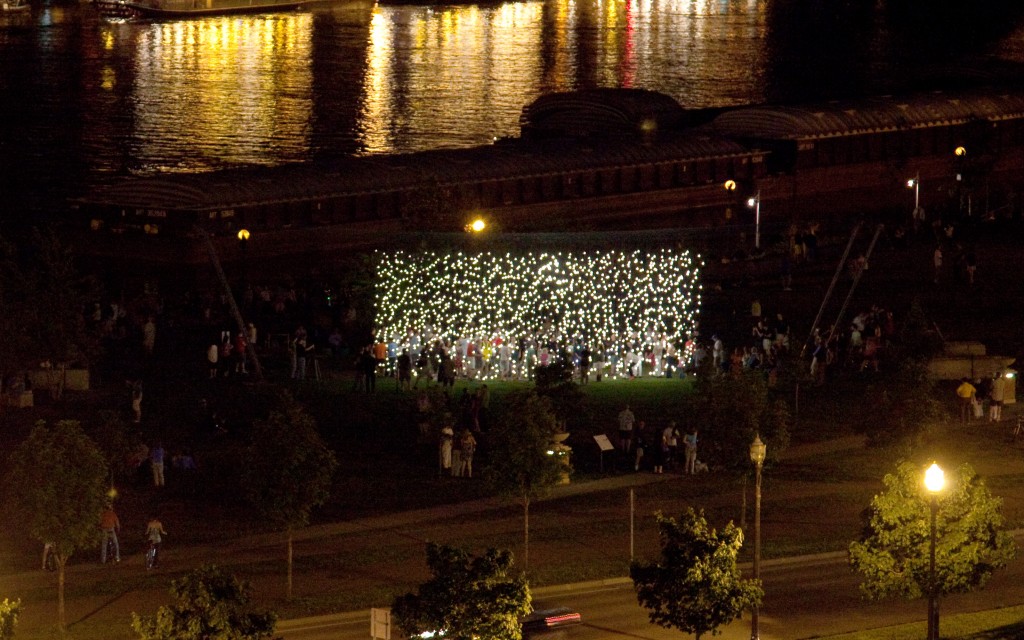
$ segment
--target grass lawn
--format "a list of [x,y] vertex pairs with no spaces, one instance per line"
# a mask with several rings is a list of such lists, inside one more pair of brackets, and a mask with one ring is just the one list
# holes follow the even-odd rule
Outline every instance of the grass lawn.
[[[251,423],[267,406],[266,392],[257,385],[205,378],[185,358],[168,363],[166,384],[146,388],[146,417],[138,437],[149,442],[160,437],[169,451],[191,446],[201,469],[196,479],[168,474],[168,487],[158,493],[143,473],[117,478],[124,554],[141,553],[145,520],[157,511],[168,530],[166,570],[153,576],[122,566],[102,578],[70,580],[69,599],[101,605],[137,593],[143,613],[166,601],[166,583],[202,560],[215,560],[256,585],[259,603],[289,617],[374,606],[414,587],[426,576],[423,545],[428,539],[478,549],[494,545],[522,553],[522,512],[513,504],[470,515],[444,517],[396,531],[346,533],[296,544],[296,585],[303,585],[292,602],[283,601],[283,545],[235,550],[233,542],[264,530],[241,500],[233,480]],[[844,550],[861,529],[860,515],[898,459],[939,460],[948,470],[967,460],[982,474],[995,494],[1003,498],[1008,527],[1024,527],[1024,444],[1010,440],[1008,424],[975,423],[967,429],[939,419],[913,452],[853,448],[785,459],[764,469],[763,553],[766,558]],[[436,444],[418,433],[415,394],[398,392],[390,380],[380,380],[375,394],[355,393],[348,373],[326,367],[324,382],[295,384],[283,378],[280,359],[267,354],[269,380],[289,388],[317,419],[324,438],[342,461],[329,502],[314,515],[314,524],[348,522],[381,514],[459,503],[489,495],[482,482],[437,477]],[[537,586],[625,575],[629,561],[630,494],[626,488],[535,503],[531,508],[531,582]],[[600,456],[591,436],[615,431],[617,413],[628,403],[638,418],[659,429],[671,420],[687,426],[691,381],[675,379],[606,380],[580,387],[581,401],[567,419],[577,481],[599,476]],[[997,285],[984,279],[976,291],[921,289],[918,276],[929,269],[924,246],[900,253],[889,247],[878,254],[853,303],[862,306],[878,299],[890,308],[904,309],[913,293],[933,312],[947,308],[950,337],[969,337],[972,325],[986,336],[998,334],[1000,317],[986,300]],[[688,507],[703,509],[714,526],[750,519],[751,487],[741,480],[714,473],[639,486],[634,490],[636,555],[653,556],[657,545],[654,511],[673,515]],[[872,416],[873,379],[869,376],[850,375],[825,387],[782,387],[775,392],[791,409],[791,445],[810,445],[857,433]],[[823,271],[804,294],[779,292],[775,284],[728,287],[712,295],[702,323],[738,340],[745,335],[750,298],[759,296],[767,311],[783,310],[791,320],[812,318],[829,275]],[[125,397],[116,383],[68,399],[64,403],[0,413],[0,447],[11,451],[37,419],[75,418],[95,430],[100,408],[124,408]],[[37,571],[39,545],[16,525],[0,528],[0,581]],[[944,637],[991,639],[1021,635],[1019,620],[1024,611],[1013,608],[990,625],[970,628],[970,615],[943,619]],[[113,640],[126,636],[126,622],[96,615],[75,626],[75,638]],[[0,593],[0,597],[18,597],[34,608],[48,606],[54,597],[52,585],[41,581],[20,593]],[[490,415],[500,415],[507,395],[528,384],[492,381]],[[985,255],[994,269],[1012,273],[1017,254],[1005,247]],[[209,431],[198,408],[201,398],[220,413],[228,433]],[[17,638],[53,638],[52,628],[39,624],[19,630]],[[1021,278],[1006,281],[1007,305],[1020,305]],[[841,636],[849,639],[921,637],[922,629],[910,624],[906,635]],[[606,475],[628,468],[611,451],[604,461]],[[76,567],[96,562],[91,549],[71,559]],[[938,386],[936,398],[949,405],[951,388]],[[452,397],[479,384],[459,382]]]
[[[953,615],[939,619],[941,637],[946,640],[1003,640],[1024,637],[1024,606],[1015,606],[974,613]],[[920,622],[832,636],[822,636],[820,640],[918,640],[926,635],[927,626],[925,622]]]
[[[416,444],[412,397],[382,385],[377,394],[353,394],[345,378],[335,378],[322,385],[304,385],[295,391],[320,419],[321,429],[344,461],[330,503],[316,515],[319,523],[468,500],[488,495],[482,483],[435,477],[433,445]],[[881,477],[891,469],[897,455],[888,451],[853,449],[784,461],[765,470],[763,520],[766,558],[845,549],[860,527],[859,513],[881,487]],[[628,492],[623,490],[537,503],[531,511],[531,556],[539,559],[533,579],[537,585],[578,581],[625,574],[628,563]],[[517,549],[521,539],[521,512],[511,505],[486,514],[455,518],[418,531],[415,538],[388,547],[387,553],[356,548],[351,540],[334,540],[325,552],[298,549],[297,571],[336,575],[377,571],[380,566],[421,565],[423,540],[444,540],[474,548],[501,546]],[[143,478],[127,480],[119,504],[126,527],[156,506],[180,547],[225,541],[260,529],[245,516],[245,508],[217,487],[226,471],[220,468],[200,487],[174,484],[158,495]],[[918,455],[947,460],[969,460],[987,478],[997,495],[1006,495],[1005,512],[1012,527],[1024,522],[1024,470],[1019,447],[1006,443],[1007,426],[979,423],[968,430],[938,422],[927,436]],[[597,476],[597,453],[589,438],[592,433],[614,430],[616,413],[629,401],[637,415],[660,421],[679,414],[691,389],[687,380],[608,380],[583,387],[585,419],[574,442],[579,477]],[[744,522],[744,483],[714,473],[647,485],[635,489],[637,553],[653,553],[656,540],[653,513],[659,510],[671,514],[690,506],[704,509],[712,523]],[[851,433],[855,426],[816,408],[857,402],[839,387],[805,393],[805,409],[793,442],[815,442],[824,434],[835,436]],[[364,585],[357,590],[304,596],[281,612],[300,614],[371,605],[386,585]],[[10,570],[33,570],[36,560],[35,545],[13,529],[3,530],[4,567]],[[255,578],[280,570],[276,560],[238,558],[233,567],[240,574]],[[245,432],[207,441],[210,456],[231,456]],[[526,384],[492,382],[492,411],[499,412],[506,395]],[[106,595],[118,588],[100,583],[76,594]],[[141,551],[142,541],[125,534],[123,544],[128,553]],[[415,583],[416,575],[394,585],[399,590]],[[92,556],[80,556],[77,561],[92,562]],[[344,556],[331,551],[346,548]]]

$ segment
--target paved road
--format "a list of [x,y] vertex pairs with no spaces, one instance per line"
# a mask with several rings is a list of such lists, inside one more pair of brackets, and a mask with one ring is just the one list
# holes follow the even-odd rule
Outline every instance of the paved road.
[[[767,595],[760,617],[760,636],[762,640],[797,640],[911,622],[925,622],[926,601],[889,601],[874,603],[861,601],[857,590],[858,576],[850,571],[843,553],[764,562],[762,572]],[[565,640],[680,640],[680,632],[650,625],[644,610],[637,605],[631,583],[626,578],[578,585],[538,589],[535,594],[535,607],[570,606],[581,612],[585,623],[564,633]],[[977,593],[950,597],[942,602],[942,614],[964,613],[1024,604],[1024,558],[1019,558],[995,576],[987,589]],[[369,612],[354,612],[345,614],[285,622],[280,629],[285,640],[366,640],[369,636]],[[751,637],[749,616],[724,628],[723,640],[747,640]]]

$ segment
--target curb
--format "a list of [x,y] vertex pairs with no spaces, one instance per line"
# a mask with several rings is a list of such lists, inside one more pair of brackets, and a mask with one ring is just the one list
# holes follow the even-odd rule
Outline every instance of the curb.
[[346,612],[301,618],[295,618],[282,620],[278,620],[275,626],[275,633],[287,631],[295,628],[313,625],[320,623],[327,624],[331,624],[365,622],[368,627],[370,623],[370,609],[362,609]]
[[[370,609],[362,609],[352,611],[278,621],[276,628],[279,632],[303,626],[314,625],[320,623],[329,624],[364,622],[369,625],[370,617]],[[602,579],[555,585],[548,585],[531,589],[532,594],[546,596],[556,595],[560,593],[606,587],[617,587],[632,583],[630,577],[614,577]],[[779,566],[804,563],[813,564],[838,560],[846,557],[846,552],[831,552],[766,560],[761,566]],[[751,563],[742,563],[741,568],[749,567]],[[1019,530],[1022,535],[1024,530]]]
[[[370,617],[370,608],[351,611],[278,621],[276,631],[285,631],[302,626],[315,625],[319,623],[330,624],[364,622],[369,625]],[[538,587],[530,590],[535,595],[550,596],[565,592],[623,586],[632,582],[630,577],[613,577],[602,579]],[[843,560],[848,556],[846,551],[838,551],[770,559],[762,561],[762,567],[790,566],[800,564],[813,565]],[[1007,531],[1016,539],[1024,537],[1024,528]],[[751,568],[751,562],[739,564],[742,569]]]

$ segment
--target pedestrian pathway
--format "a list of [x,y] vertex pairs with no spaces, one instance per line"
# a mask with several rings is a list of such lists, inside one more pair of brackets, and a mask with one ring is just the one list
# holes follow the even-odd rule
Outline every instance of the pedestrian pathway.
[[[343,545],[354,540],[370,546],[384,545],[395,537],[419,536],[422,528],[434,526],[441,522],[457,522],[475,515],[508,508],[509,502],[496,498],[484,498],[460,503],[312,526],[294,533],[295,543],[306,542],[307,552],[324,553],[334,540]],[[126,619],[131,611],[150,611],[166,600],[166,581],[150,580],[140,586],[136,576],[124,582],[128,591],[118,592],[117,583],[122,576],[132,576],[142,569],[142,558],[126,557],[118,567],[103,566],[89,562],[69,567],[68,582],[78,594],[103,593],[108,595],[70,597],[68,603],[69,621],[88,621]],[[179,570],[209,562],[228,567],[264,562],[282,552],[282,536],[279,532],[249,536],[216,544],[173,549],[173,563]],[[52,609],[46,603],[55,584],[54,576],[43,571],[0,576],[0,594],[10,597],[28,593],[27,599],[36,601],[22,615],[20,629],[24,630],[52,625]],[[639,472],[618,474],[557,486],[543,501],[561,500],[581,495],[615,491],[679,479],[678,475]],[[793,446],[783,456],[787,461],[864,446],[861,438],[853,437],[818,443]],[[800,494],[835,491],[836,486],[804,486]],[[735,496],[721,496],[721,500],[734,500]],[[387,577],[378,575],[376,581]]]

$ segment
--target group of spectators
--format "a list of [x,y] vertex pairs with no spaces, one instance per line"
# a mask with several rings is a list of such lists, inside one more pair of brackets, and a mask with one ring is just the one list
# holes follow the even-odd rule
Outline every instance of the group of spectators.
[[653,473],[662,474],[666,468],[671,472],[681,467],[681,473],[694,474],[700,469],[706,470],[706,466],[698,462],[697,455],[698,429],[694,426],[684,436],[673,419],[660,428],[654,427],[649,428],[644,420],[638,420],[628,404],[617,416],[617,448],[621,455],[621,459],[635,471],[648,467]]
[[819,385],[825,382],[830,370],[844,368],[849,370],[877,372],[895,336],[896,328],[893,312],[873,304],[870,309],[859,312],[843,330],[832,326],[826,331],[815,330],[812,339],[810,372]]
[[409,330],[405,336],[381,337],[361,348],[355,362],[357,388],[365,388],[363,380],[380,374],[396,378],[402,389],[416,388],[421,380],[436,382],[450,389],[458,378],[471,381],[500,380],[533,380],[539,367],[571,367],[573,378],[582,384],[609,378],[670,377],[681,376],[688,362],[692,364],[691,342],[685,337],[675,340],[663,333],[648,331],[590,339],[542,333],[514,337],[499,332],[486,337],[475,338],[438,336],[428,325],[419,330]]
[[1005,402],[1008,384],[1005,371],[1000,370],[989,376],[976,379],[972,382],[969,378],[962,378],[956,390],[961,425],[966,425],[973,419],[983,419],[987,413],[989,422],[1000,422],[1002,418],[1002,408]]

